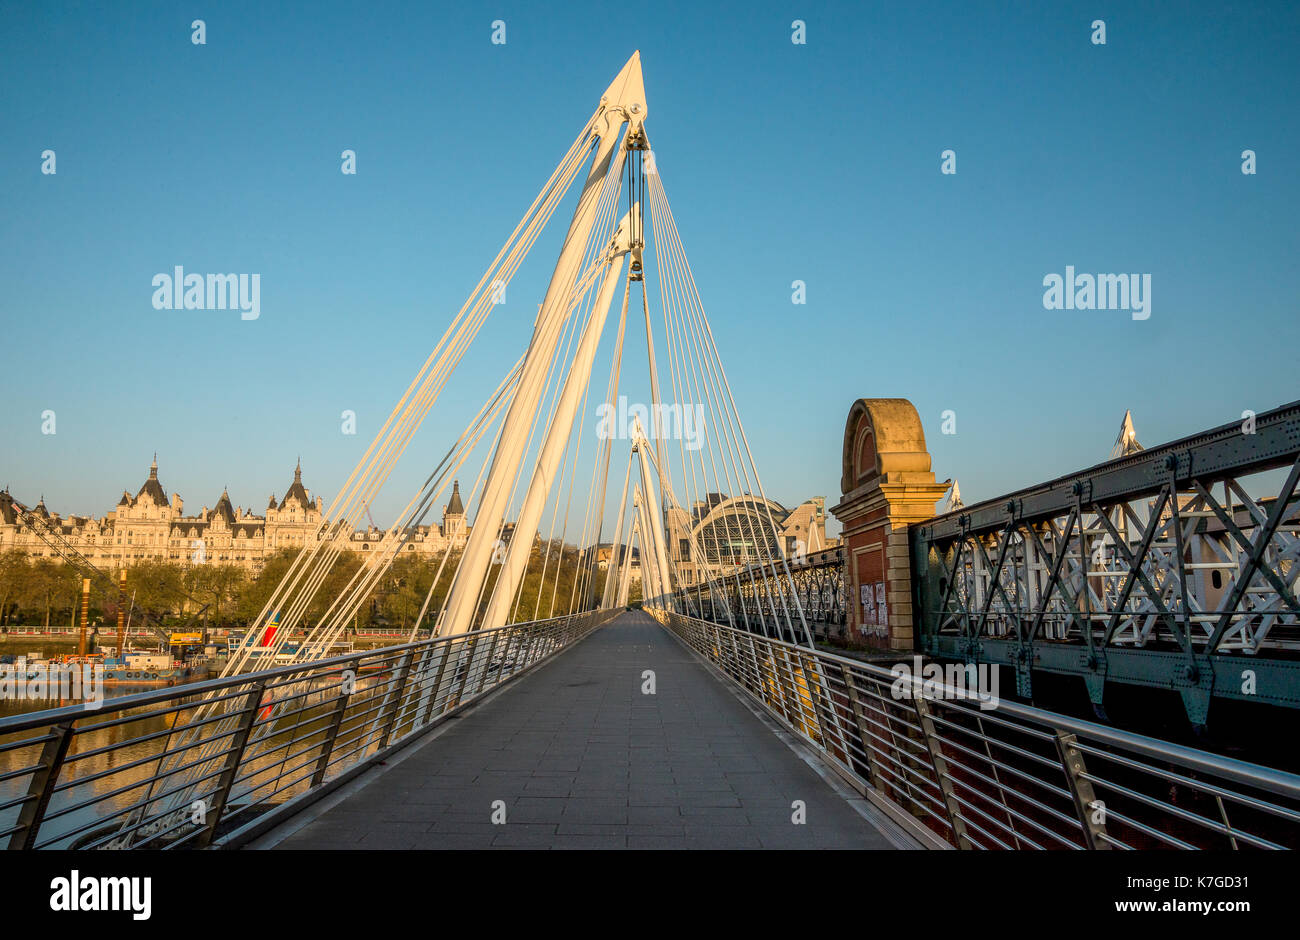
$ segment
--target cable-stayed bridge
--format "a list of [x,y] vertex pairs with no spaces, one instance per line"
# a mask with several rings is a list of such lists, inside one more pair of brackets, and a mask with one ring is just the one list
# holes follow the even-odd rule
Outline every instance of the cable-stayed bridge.
[[[117,699],[94,713],[72,708],[0,721],[7,790],[0,793],[0,832],[12,847],[126,848],[261,844],[493,845],[527,837],[543,845],[591,835],[612,844],[1009,848],[1294,847],[1300,839],[1300,777],[999,698],[996,677],[1005,666],[1026,698],[1035,669],[1082,675],[1098,706],[1109,679],[1178,690],[1196,724],[1245,667],[1262,681],[1261,703],[1300,702],[1295,681],[1297,406],[1262,415],[1247,441],[1216,431],[1154,451],[1125,453],[1097,468],[995,501],[933,514],[949,483],[935,480],[916,411],[903,399],[862,399],[851,408],[845,434],[841,547],[811,554],[783,543],[651,149],[639,53],[622,68],[442,335],[326,512],[320,539],[300,553],[250,628],[270,656],[306,631],[287,665],[260,671],[248,642],[213,682]],[[407,643],[373,652],[325,658],[405,546],[389,539],[308,624],[350,533],[388,482],[506,291],[562,205],[568,220],[526,344],[403,508],[394,531],[413,532],[460,478],[474,522],[462,552],[445,551]],[[696,407],[705,418],[691,442],[634,418],[625,434],[595,434],[589,415],[620,400],[633,350],[643,359],[648,416]],[[669,521],[718,493],[738,494],[708,539],[674,538]],[[841,633],[895,653],[884,659],[841,656],[815,643]],[[1237,478],[1277,470],[1287,475],[1275,500],[1252,500]],[[889,668],[914,648],[964,664],[943,672]],[[646,614],[626,612],[635,547]],[[607,536],[615,548],[604,571],[594,553]],[[360,787],[401,754],[394,776]],[[312,807],[326,794],[343,802],[322,814]],[[813,775],[802,757],[813,757],[834,775]]]

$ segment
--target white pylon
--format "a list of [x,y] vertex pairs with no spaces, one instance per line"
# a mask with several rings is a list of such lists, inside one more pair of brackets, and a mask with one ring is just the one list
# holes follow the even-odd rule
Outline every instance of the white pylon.
[[608,608],[615,604],[625,606],[626,600],[619,600],[615,580],[622,562],[619,557],[620,544],[622,537],[624,521],[627,513],[627,500],[632,464],[632,460],[629,455],[628,467],[619,507],[619,512],[612,543],[610,563],[607,573],[601,604],[602,608]]
[[[621,566],[617,591],[617,606],[626,607],[628,600],[633,546],[639,544],[639,522],[634,518],[626,549],[626,554],[620,562]],[[645,591],[644,577],[642,583],[642,593],[644,599]]]
[[[599,198],[616,146],[624,140],[623,125],[628,123],[628,132],[639,130],[647,112],[638,51],[631,57],[601,98],[601,112],[596,122],[598,141],[592,163],[537,319],[516,392],[503,423],[501,434],[470,534],[448,596],[438,634],[448,636],[464,633],[472,628],[482,586],[512,488],[545,387],[547,373],[558,346],[563,322],[568,315],[573,287],[597,212]],[[529,551],[536,532],[516,527],[511,543],[522,542]],[[487,626],[500,625],[486,619]]]
[[662,582],[662,573],[655,552],[648,550],[653,540],[652,531],[654,526],[650,519],[643,488],[640,484],[634,490],[633,506],[638,518],[639,530],[642,536],[642,549],[640,553],[643,602],[652,606],[657,606],[664,593]]
[[505,623],[519,583],[525,572],[532,549],[533,540],[562,457],[568,446],[576,413],[589,381],[595,355],[615,290],[621,281],[625,258],[629,250],[634,221],[639,212],[639,206],[634,205],[632,211],[623,218],[611,241],[606,257],[607,270],[589,318],[581,336],[554,412],[549,432],[544,441],[508,547],[483,620],[487,627],[501,626]]
[[651,530],[648,539],[661,580],[660,587],[660,604],[670,611],[675,610],[673,598],[663,521],[656,492],[663,474],[657,472],[652,479],[650,471],[651,455],[649,451],[650,444],[638,417],[634,416],[631,432],[633,450],[640,456],[643,490],[646,503],[647,524]]
[[[1126,409],[1116,440],[1107,459],[1114,460],[1144,451],[1143,446],[1138,442],[1130,411]],[[1094,565],[1099,567],[1107,556],[1107,550],[1114,541],[1107,531],[1095,542],[1094,553]],[[1123,510],[1115,511],[1112,519],[1123,542],[1128,544],[1128,519]]]

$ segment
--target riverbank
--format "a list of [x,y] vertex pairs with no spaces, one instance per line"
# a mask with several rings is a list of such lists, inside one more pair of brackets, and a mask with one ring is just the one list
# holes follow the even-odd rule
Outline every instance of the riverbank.
[[[74,633],[58,634],[10,634],[0,634],[0,655],[23,655],[37,652],[46,657],[77,653],[78,636]],[[407,643],[409,638],[405,634],[398,636],[366,636],[349,638],[354,644],[354,649],[364,651]],[[92,639],[92,649],[103,650],[114,650],[116,645],[116,635],[103,633]],[[156,638],[150,634],[133,634],[128,637],[128,644],[140,647],[151,647],[156,645]],[[212,640],[219,645],[224,645],[225,636],[215,635]]]

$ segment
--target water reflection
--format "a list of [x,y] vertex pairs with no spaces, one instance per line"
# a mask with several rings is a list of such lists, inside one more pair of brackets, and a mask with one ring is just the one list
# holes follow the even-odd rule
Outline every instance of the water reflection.
[[[151,794],[155,799],[150,811],[162,808],[158,801],[180,778],[157,780],[164,751],[190,740],[183,727],[195,718],[202,696],[192,695],[121,711],[87,710],[76,722],[76,731],[58,781],[61,788],[52,797],[39,832],[37,846],[65,848],[118,831],[125,812]],[[316,677],[289,684],[276,691],[275,700],[293,699],[289,713],[271,718],[261,711],[239,772],[243,782],[232,791],[231,805],[268,799],[279,802],[307,788],[323,729],[332,716],[338,677]],[[28,795],[32,780],[31,768],[39,765],[49,725],[0,736],[0,748],[23,741],[29,743],[0,751],[0,806]],[[376,689],[371,676],[361,680],[352,701],[361,715],[350,709],[339,733],[339,741],[365,739],[374,719],[365,715],[365,702]],[[0,715],[26,714],[83,702],[52,700],[5,701]],[[106,701],[143,691],[158,690],[157,683],[122,684],[106,688]],[[18,823],[20,805],[0,809],[0,833]],[[234,712],[244,704],[247,687],[236,687],[224,708]],[[209,798],[217,781],[208,779],[193,796]],[[178,761],[191,764],[200,753],[188,750]],[[206,773],[214,759],[210,749],[203,753],[210,759],[199,772]],[[206,740],[217,728],[208,724],[203,735]],[[166,767],[175,768],[178,758],[171,757]],[[368,743],[361,746],[362,754],[371,749]]]
[[[118,723],[76,735],[67,756],[88,755],[74,762],[76,779],[105,772],[111,773],[84,786],[75,786],[54,794],[38,839],[42,841],[113,815],[139,799],[144,789],[130,787],[151,778],[158,762],[145,759],[158,754],[175,715],[156,715]],[[0,752],[0,778],[39,763],[43,742]],[[30,713],[84,703],[78,700],[57,699],[0,701],[0,717]],[[141,716],[159,709],[155,705],[100,716],[101,710],[89,710],[76,722],[79,729],[128,716]],[[27,794],[31,775],[21,774],[12,779],[0,779],[0,804]],[[105,687],[105,704],[116,698],[158,689],[157,683],[121,683]],[[0,745],[41,737],[46,729],[39,728],[0,737]],[[128,788],[97,803],[57,816],[60,809],[122,788]],[[0,830],[13,825],[18,819],[19,807],[0,810]],[[145,740],[114,747],[145,736]],[[135,761],[144,761],[135,767],[127,767]],[[163,736],[148,739],[152,733]],[[112,748],[96,754],[101,748]]]

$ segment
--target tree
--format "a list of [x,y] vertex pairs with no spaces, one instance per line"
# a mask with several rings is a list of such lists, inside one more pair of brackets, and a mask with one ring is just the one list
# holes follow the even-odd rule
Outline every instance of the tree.
[[[400,555],[393,563],[381,586],[381,611],[390,623],[395,622],[403,632],[409,628],[420,611],[428,594],[437,570],[437,564],[428,559],[412,555]],[[450,579],[445,572],[435,597],[430,601],[428,618],[436,614],[446,594]]]
[[0,553],[0,625],[8,625],[11,612],[19,606],[21,597],[26,589],[26,582],[30,575],[30,565],[26,553],[15,548]]
[[134,592],[134,604],[143,611],[160,621],[180,610],[184,598],[182,570],[178,565],[161,561],[143,561],[128,569],[127,595],[129,599]]
[[[355,578],[361,569],[363,560],[359,554],[345,549],[335,561],[308,609],[306,620],[307,624],[318,624],[327,616],[331,616],[342,605],[335,605],[334,601],[346,592],[351,596],[352,590],[360,580]],[[369,598],[363,600],[358,610],[357,617],[359,623],[368,626],[370,622],[370,605],[365,601]]]
[[225,564],[203,564],[190,567],[184,573],[183,582],[187,593],[196,600],[208,605],[208,618],[218,627],[221,623],[221,613],[223,609],[229,610],[236,608],[248,580],[246,572],[237,565]]
[[23,591],[23,603],[35,610],[43,610],[43,624],[46,629],[50,627],[51,616],[60,588],[59,564],[49,558],[37,557],[31,564]]
[[[273,553],[267,557],[261,570],[256,577],[245,582],[235,605],[236,614],[242,623],[250,624],[258,618],[278,586],[290,570],[300,551],[293,549],[285,549]],[[337,610],[336,599],[353,585],[353,580],[363,562],[356,553],[344,550],[338,556],[308,605],[302,623],[309,626],[319,623],[327,615]],[[357,618],[361,625],[368,625],[370,620],[369,605],[363,600]],[[288,611],[271,611],[272,615],[278,613],[283,616]]]
[[61,561],[55,569],[55,595],[60,611],[66,604],[69,612],[69,627],[74,630],[78,628],[84,575],[78,567]]
[[262,611],[275,589],[289,570],[297,551],[289,549],[281,549],[266,556],[263,566],[255,578],[246,581],[234,608],[238,619],[243,623],[248,624],[252,623]]

